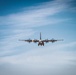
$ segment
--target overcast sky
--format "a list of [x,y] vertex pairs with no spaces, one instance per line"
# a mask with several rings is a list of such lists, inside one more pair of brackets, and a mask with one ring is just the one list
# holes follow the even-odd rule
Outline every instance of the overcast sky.
[[[0,0],[0,75],[76,75],[76,1],[74,0]],[[51,38],[60,39],[64,39],[64,41],[62,41],[54,43],[45,43],[45,45],[44,47],[40,46],[39,47],[37,43],[29,43],[21,41],[17,41],[20,39],[39,39],[39,35],[41,31],[42,35],[42,39],[53,39]]]

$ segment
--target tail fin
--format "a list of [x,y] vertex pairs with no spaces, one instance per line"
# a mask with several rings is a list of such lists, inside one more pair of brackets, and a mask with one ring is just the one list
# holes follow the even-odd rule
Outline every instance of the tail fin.
[[41,31],[40,33],[40,41],[41,39]]

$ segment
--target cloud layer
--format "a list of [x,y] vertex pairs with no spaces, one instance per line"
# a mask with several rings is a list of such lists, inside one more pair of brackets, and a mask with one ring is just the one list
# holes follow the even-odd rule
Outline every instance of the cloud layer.
[[[11,14],[4,16],[0,16],[0,25],[1,29],[0,31],[1,35],[0,42],[0,75],[76,75],[75,68],[76,70],[76,42],[71,41],[66,43],[66,42],[61,43],[53,44],[49,44],[44,47],[39,47],[35,45],[32,42],[32,45],[28,45],[27,43],[18,41],[20,39],[26,39],[30,37],[31,39],[33,36],[33,39],[36,33],[37,35],[37,32],[35,28],[47,26],[54,25],[58,25],[59,23],[63,23],[68,22],[73,19],[71,18],[65,17],[67,18],[59,16],[58,17],[56,16],[63,12],[65,13],[66,11],[70,10],[75,7],[69,6],[73,3],[70,2],[73,0],[53,0],[55,1],[51,1],[40,4],[36,6],[31,6],[27,8],[25,8],[25,7],[21,9],[21,12],[19,12]],[[50,31],[47,32],[50,33]],[[69,8],[71,7],[71,9]]]
[[[60,75],[65,75],[63,74],[68,75],[66,74],[71,75],[73,74],[74,75],[76,74],[75,71],[76,67],[75,69],[76,63],[75,65],[76,61],[76,50],[74,53],[71,51],[63,51],[68,49],[65,49],[69,47],[70,47],[71,48],[74,48],[76,44],[76,42],[74,42],[74,43],[66,44],[59,45],[55,46],[56,45],[48,46],[43,48],[33,49],[30,51],[23,53],[19,55],[10,56],[9,58],[9,56],[1,58],[0,61],[1,65],[3,68],[0,73],[2,73],[2,75],[5,75],[6,72],[8,74],[7,72],[9,72],[9,74],[15,75],[17,74],[22,75],[20,74],[26,75],[24,74],[29,75],[35,75],[33,74],[37,75],[35,74],[40,75],[51,75],[49,74],[55,75],[59,74]],[[4,74],[4,72],[2,71],[6,70]],[[71,47],[69,46],[71,45],[72,44],[72,46]]]

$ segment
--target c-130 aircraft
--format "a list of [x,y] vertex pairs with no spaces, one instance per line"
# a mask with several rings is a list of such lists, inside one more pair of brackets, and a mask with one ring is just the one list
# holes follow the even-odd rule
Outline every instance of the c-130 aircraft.
[[52,38],[51,40],[45,39],[46,40],[42,40],[41,35],[41,31],[40,34],[40,39],[38,40],[37,39],[31,40],[32,39],[24,40],[18,40],[21,41],[30,42],[28,43],[32,42],[37,43],[38,42],[38,46],[44,46],[44,41],[45,43],[52,42],[53,43],[59,41],[63,41],[63,39],[57,40]]

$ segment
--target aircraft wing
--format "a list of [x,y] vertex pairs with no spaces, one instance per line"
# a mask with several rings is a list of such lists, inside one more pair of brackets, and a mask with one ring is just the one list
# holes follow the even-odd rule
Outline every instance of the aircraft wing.
[[35,43],[40,41],[38,40],[33,40],[30,39],[26,40],[18,40],[21,41],[30,42],[28,43],[33,42]]
[[18,40],[21,41],[29,42],[29,43],[33,41],[30,39],[26,40]]
[[63,41],[63,39],[59,40],[52,39],[50,40],[47,39],[42,41],[47,43],[50,42],[52,42],[53,43],[57,41]]
[[31,41],[35,43],[39,42],[40,41],[36,39],[34,40]]

